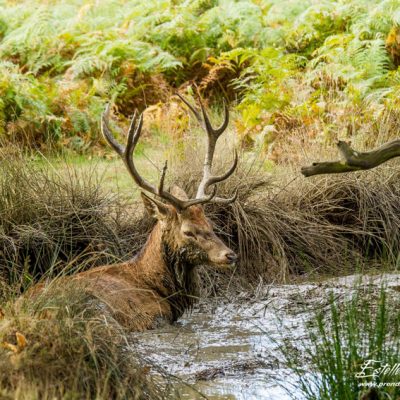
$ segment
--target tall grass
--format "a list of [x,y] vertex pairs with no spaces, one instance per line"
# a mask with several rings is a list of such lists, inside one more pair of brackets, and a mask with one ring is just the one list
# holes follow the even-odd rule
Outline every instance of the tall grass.
[[[368,399],[397,399],[400,395],[400,374],[398,370],[393,374],[383,372],[379,373],[387,364],[393,370],[399,364],[400,356],[400,317],[398,311],[399,299],[383,285],[380,289],[374,286],[366,287],[357,286],[354,294],[350,300],[337,302],[337,297],[332,292],[326,309],[317,311],[309,323],[307,339],[304,344],[306,349],[306,361],[297,357],[295,352],[291,352],[289,348],[282,347],[290,367],[298,378],[299,388],[305,399],[339,399],[343,400]],[[377,370],[376,376],[372,377],[373,370]]]
[[[52,285],[37,299],[18,299],[18,295],[40,280],[62,277],[97,265],[114,262],[131,257],[145,238],[146,219],[140,219],[135,210],[127,211],[128,205],[117,196],[102,191],[99,178],[92,173],[79,174],[66,166],[59,172],[51,166],[28,162],[17,153],[9,155],[9,150],[2,153],[2,170],[0,174],[0,397],[6,399],[30,400],[53,399],[156,399],[164,397],[160,384],[153,383],[146,370],[133,353],[125,351],[128,341],[127,334],[111,317],[107,316],[93,298],[67,283]],[[127,213],[139,223],[130,222]]]
[[[240,260],[236,275],[248,281],[257,280],[260,275],[271,281],[288,281],[292,274],[338,273],[351,272],[351,266],[357,265],[361,268],[389,266],[397,269],[400,240],[398,236],[400,224],[400,193],[398,174],[388,169],[381,169],[379,182],[374,172],[319,178],[312,180],[301,178],[289,182],[287,176],[273,176],[265,171],[260,163],[244,160],[237,173],[219,187],[220,196],[230,196],[238,188],[239,196],[236,202],[227,206],[212,204],[206,206],[206,211],[216,225],[216,229],[229,245],[238,251]],[[96,266],[129,259],[141,248],[154,223],[144,212],[140,202],[127,203],[121,196],[102,190],[101,180],[94,172],[81,174],[69,168],[57,171],[24,161],[17,156],[3,159],[3,168],[0,178],[0,271],[3,281],[21,291],[43,276],[54,277],[59,273],[68,274]],[[191,144],[193,154],[186,154],[180,162],[175,162],[168,176],[171,182],[178,183],[191,194],[196,186],[201,165],[198,148]],[[191,169],[183,168],[187,159],[191,159]]]
[[160,399],[164,396],[160,384],[156,385],[148,375],[146,370],[135,357],[134,353],[125,350],[129,338],[115,321],[107,317],[97,305],[95,301],[77,289],[64,284],[62,288],[53,287],[35,301],[20,299],[17,304],[12,302],[2,303],[2,317],[0,321],[0,395],[2,399],[30,400],[71,399],[100,399],[104,400],[115,399]]
[[[353,272],[355,267],[362,268],[398,268],[400,213],[400,189],[397,172],[389,168],[383,168],[372,172],[307,179],[282,171],[268,172],[262,156],[258,159],[248,158],[243,152],[240,157],[242,161],[234,175],[218,186],[219,196],[230,197],[238,189],[238,200],[230,205],[208,204],[206,210],[229,245],[237,251],[240,257],[237,274],[250,280],[258,279],[260,275],[270,281],[288,281],[292,275],[311,275],[317,273],[342,274]],[[191,194],[195,192],[202,168],[202,155],[201,143],[196,135],[194,140],[186,139],[187,146],[171,171],[171,181],[177,182]],[[215,172],[220,174],[227,169],[230,161],[226,143],[221,143],[217,153]],[[187,168],[186,160],[190,160],[190,168]]]
[[142,218],[130,204],[123,200],[121,196],[104,191],[101,187],[101,177],[95,175],[95,169],[82,173],[77,172],[66,164],[58,171],[48,163],[40,164],[29,163],[20,156],[9,157],[4,150],[0,178],[0,274],[8,284],[15,287],[19,286],[21,291],[29,284],[40,279],[44,275],[51,277],[61,272],[67,274],[95,266],[124,260],[131,257],[137,252],[144,241],[151,222],[148,218]]

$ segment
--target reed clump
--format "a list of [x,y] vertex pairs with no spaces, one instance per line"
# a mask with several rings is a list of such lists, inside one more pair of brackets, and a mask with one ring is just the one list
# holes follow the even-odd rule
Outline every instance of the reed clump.
[[53,284],[36,300],[21,298],[16,302],[3,303],[0,324],[0,398],[5,399],[29,400],[56,399],[151,399],[161,399],[163,391],[160,386],[153,382],[144,366],[140,365],[133,352],[129,352],[126,348],[128,341],[126,334],[115,321],[104,314],[96,301],[70,285],[63,284],[58,290]]

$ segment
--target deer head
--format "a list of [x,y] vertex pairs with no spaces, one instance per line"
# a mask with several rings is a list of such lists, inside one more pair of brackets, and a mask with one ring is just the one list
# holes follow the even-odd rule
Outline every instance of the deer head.
[[109,126],[109,105],[102,116],[102,133],[109,144],[121,157],[134,181],[142,190],[141,196],[147,211],[157,219],[162,232],[162,244],[166,246],[165,253],[180,257],[180,265],[193,266],[200,264],[210,264],[218,266],[229,266],[235,264],[238,256],[222,242],[216,235],[210,220],[204,215],[203,204],[215,202],[227,204],[236,200],[237,191],[233,197],[227,199],[216,196],[217,184],[225,180],[232,175],[237,165],[238,159],[236,151],[232,165],[227,172],[221,175],[212,175],[212,166],[217,140],[226,128],[229,121],[229,110],[224,101],[224,120],[220,127],[213,128],[199,95],[201,114],[185,99],[178,94],[182,101],[188,106],[207,134],[207,149],[204,162],[203,176],[199,184],[196,196],[190,200],[184,191],[176,186],[168,192],[164,185],[167,168],[167,161],[164,165],[158,186],[153,185],[142,177],[138,172],[134,163],[133,154],[140,137],[143,124],[143,113],[139,117],[136,110],[130,124],[126,146],[121,145],[112,135]]

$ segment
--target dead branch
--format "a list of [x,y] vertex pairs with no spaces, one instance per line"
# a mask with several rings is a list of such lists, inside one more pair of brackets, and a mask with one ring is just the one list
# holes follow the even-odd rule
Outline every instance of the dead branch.
[[338,161],[328,162],[315,162],[310,166],[301,168],[301,173],[306,177],[322,174],[342,173],[355,171],[372,169],[393,158],[400,156],[400,140],[398,139],[385,144],[378,148],[369,152],[359,152],[351,148],[347,142],[343,141],[339,141],[337,145],[342,157],[342,159]]

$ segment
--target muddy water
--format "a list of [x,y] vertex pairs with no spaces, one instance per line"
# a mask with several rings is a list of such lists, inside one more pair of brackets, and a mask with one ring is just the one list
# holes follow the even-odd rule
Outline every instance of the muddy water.
[[[180,319],[174,326],[135,335],[133,348],[150,368],[154,375],[162,371],[175,377],[172,382],[174,393],[171,398],[193,399],[282,400],[297,398],[301,400],[301,395],[295,390],[297,379],[285,366],[285,361],[278,348],[283,343],[289,343],[301,353],[307,345],[305,325],[316,308],[326,307],[328,303],[328,293],[333,291],[337,297],[343,298],[351,295],[353,284],[359,277],[352,276],[315,284],[268,286],[259,289],[256,295],[243,294],[235,299],[226,300],[218,299],[201,303],[189,314]],[[386,279],[394,287],[400,287],[400,275],[386,275]],[[372,284],[380,286],[381,278],[376,278]]]

